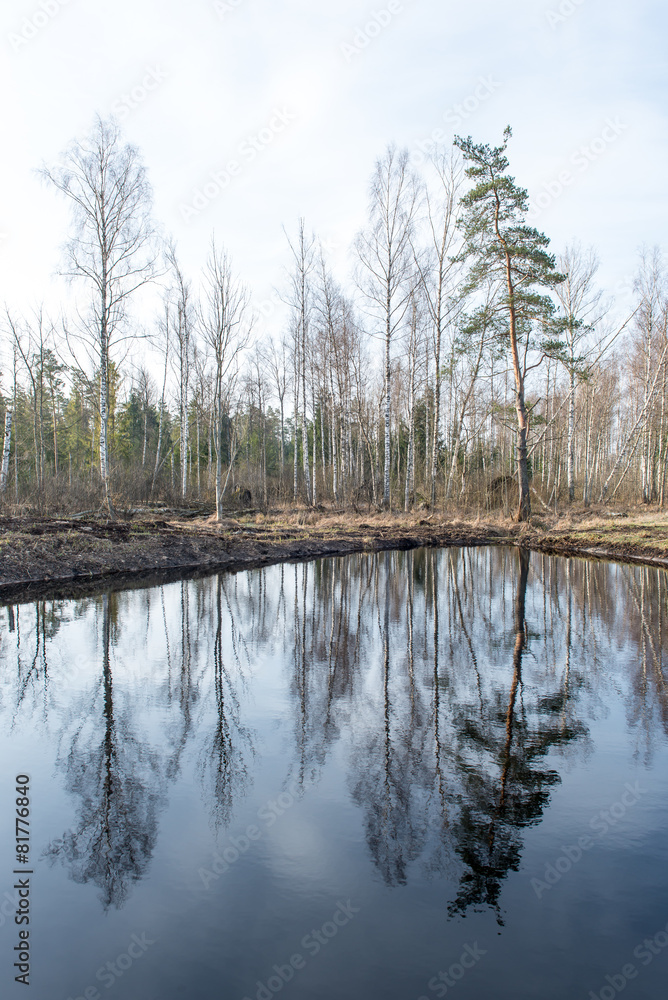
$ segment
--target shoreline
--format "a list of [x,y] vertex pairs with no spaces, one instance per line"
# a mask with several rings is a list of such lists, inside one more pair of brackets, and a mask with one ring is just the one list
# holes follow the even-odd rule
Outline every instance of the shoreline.
[[409,514],[345,514],[288,510],[276,513],[232,516],[218,524],[210,518],[170,519],[156,516],[111,522],[98,518],[0,517],[0,603],[14,603],[42,598],[65,599],[95,594],[105,589],[129,589],[220,572],[232,572],[280,563],[395,549],[511,545],[551,555],[600,559],[668,568],[668,515],[656,512],[627,515],[569,512],[566,516],[532,517],[530,523],[518,525],[507,519]]

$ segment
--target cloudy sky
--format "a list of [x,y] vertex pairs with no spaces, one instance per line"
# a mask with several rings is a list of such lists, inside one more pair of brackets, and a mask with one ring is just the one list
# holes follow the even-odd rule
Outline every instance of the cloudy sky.
[[57,272],[68,218],[66,205],[35,175],[37,166],[54,163],[70,140],[87,132],[95,115],[116,114],[129,140],[141,149],[155,195],[155,218],[177,242],[185,271],[195,278],[205,258],[212,231],[227,248],[262,309],[267,331],[280,333],[281,313],[269,305],[288,260],[282,226],[293,232],[301,215],[329,248],[337,275],[345,280],[351,269],[349,246],[366,215],[369,175],[389,141],[409,147],[416,166],[434,136],[449,143],[455,133],[498,144],[505,124],[512,124],[511,173],[530,191],[535,225],[550,235],[555,252],[575,238],[599,248],[602,280],[624,306],[641,246],[664,242],[668,202],[665,176],[668,159],[666,60],[668,13],[663,0],[472,0],[467,4],[441,0],[336,0],[2,0],[0,24],[3,155],[0,159],[0,300],[19,310],[39,301],[56,302],[62,294]]

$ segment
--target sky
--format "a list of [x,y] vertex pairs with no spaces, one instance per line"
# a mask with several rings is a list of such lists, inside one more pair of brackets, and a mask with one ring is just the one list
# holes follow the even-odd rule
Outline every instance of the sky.
[[324,243],[337,278],[351,285],[351,242],[367,218],[369,181],[375,162],[390,142],[407,147],[417,168],[434,139],[450,144],[455,133],[498,145],[507,123],[514,129],[508,152],[511,175],[530,192],[532,223],[550,237],[554,253],[574,239],[599,251],[601,284],[613,295],[619,316],[629,307],[640,245],[665,245],[668,199],[665,177],[668,154],[666,56],[668,10],[662,0],[468,0],[378,0],[374,2],[282,0],[3,0],[0,10],[0,108],[3,154],[0,158],[0,301],[19,313],[44,302],[56,312],[68,293],[58,273],[70,218],[64,199],[37,176],[40,165],[55,165],[70,141],[87,133],[95,116],[115,114],[128,141],[140,148],[154,193],[154,214],[165,236],[175,239],[184,272],[197,282],[213,234],[232,256],[236,270],[251,289],[261,332],[280,336],[286,317],[278,299],[290,259],[284,229],[294,235],[300,216]]

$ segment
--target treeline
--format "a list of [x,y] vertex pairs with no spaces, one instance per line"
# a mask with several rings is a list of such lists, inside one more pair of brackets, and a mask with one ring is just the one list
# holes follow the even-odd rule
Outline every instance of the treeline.
[[[74,142],[44,179],[70,202],[72,226],[63,269],[89,296],[75,316],[51,318],[41,308],[18,318],[7,305],[3,325],[0,419],[4,428],[0,498],[5,509],[22,504],[48,513],[103,506],[109,511],[152,501],[215,503],[220,517],[227,504],[262,506],[283,502],[348,506],[505,508],[524,520],[534,507],[618,499],[664,504],[668,458],[668,317],[666,275],[661,250],[644,251],[639,259],[632,312],[612,325],[612,302],[597,284],[597,253],[575,242],[555,257],[546,236],[527,224],[528,194],[508,175],[508,128],[498,148],[456,138],[454,148],[435,151],[421,177],[412,169],[408,153],[390,146],[376,164],[369,190],[369,218],[351,250],[353,281],[344,289],[332,275],[325,251],[302,219],[286,240],[291,266],[281,296],[290,308],[287,326],[270,339],[258,336],[250,292],[236,274],[229,254],[212,239],[200,277],[185,275],[175,246],[159,238],[151,217],[151,193],[139,152],[125,143],[115,123],[98,120],[87,137]],[[140,337],[130,306],[148,301],[147,287],[163,289],[159,313]]]

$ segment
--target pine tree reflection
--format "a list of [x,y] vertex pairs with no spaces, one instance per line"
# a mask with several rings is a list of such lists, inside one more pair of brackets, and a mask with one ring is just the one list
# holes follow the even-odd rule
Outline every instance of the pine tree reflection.
[[557,746],[565,746],[587,731],[580,721],[565,726],[561,711],[562,699],[544,691],[533,708],[524,696],[522,670],[527,641],[525,606],[529,568],[529,552],[519,549],[516,590],[513,605],[514,642],[510,688],[504,706],[502,689],[496,687],[492,701],[487,702],[482,717],[473,707],[460,704],[454,720],[458,746],[453,763],[460,782],[459,815],[453,826],[455,849],[464,864],[458,891],[449,908],[451,914],[464,914],[469,907],[489,906],[496,910],[498,922],[502,922],[499,899],[502,885],[509,872],[518,869],[522,849],[521,828],[540,820],[549,799],[551,788],[560,781],[558,773],[542,764],[546,755]]
[[[484,687],[473,633],[486,595],[472,585],[476,573],[469,554],[429,552],[375,556],[374,584],[360,618],[377,620],[381,655],[376,673],[372,643],[360,652],[357,688],[365,688],[361,699],[344,690],[335,710],[328,699],[328,718],[337,711],[353,739],[350,780],[353,800],[363,808],[367,843],[381,877],[389,886],[408,882],[410,865],[420,858],[432,874],[460,872],[451,914],[466,912],[469,907],[492,906],[501,920],[499,900],[503,879],[518,867],[522,848],[521,828],[540,819],[559,774],[543,762],[552,750],[567,747],[587,732],[584,724],[565,711],[570,691],[547,670],[535,703],[524,696],[523,665],[528,639],[525,610],[530,554],[521,550],[516,556],[516,582],[512,610],[512,672],[506,688],[502,670],[486,670]],[[306,683],[296,686],[300,732],[323,730],[322,699],[317,696],[318,658],[312,655],[311,699],[305,700]],[[492,636],[485,636],[482,652],[503,626],[506,603],[496,592],[509,568],[493,564],[488,580]],[[304,677],[307,642],[304,638],[304,616],[298,616],[298,675]],[[440,642],[440,611],[447,606],[450,637],[449,657]],[[348,574],[360,573],[360,560],[345,563]],[[416,594],[420,594],[420,628],[415,628]],[[444,562],[447,593],[440,593]],[[300,761],[306,757],[303,738],[299,747]],[[431,638],[425,625],[431,614]]]

